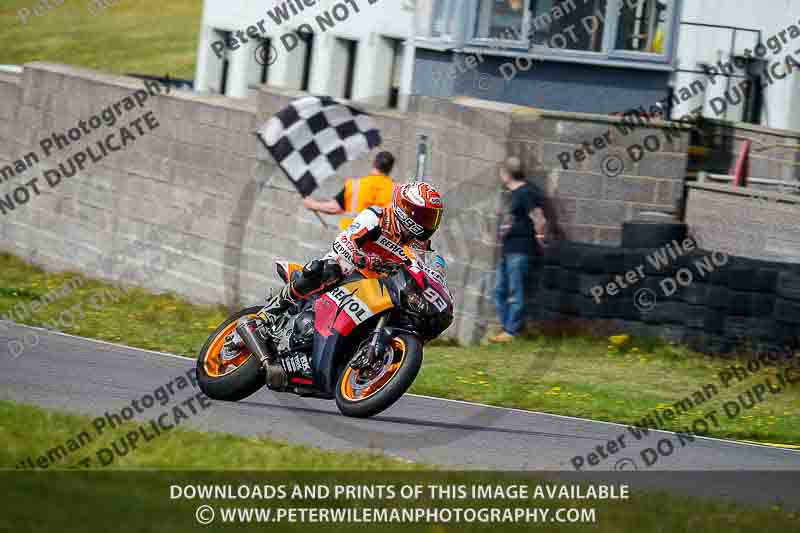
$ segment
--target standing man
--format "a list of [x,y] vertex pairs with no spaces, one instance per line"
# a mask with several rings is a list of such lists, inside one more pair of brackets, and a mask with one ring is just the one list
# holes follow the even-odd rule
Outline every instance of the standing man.
[[371,206],[388,207],[392,202],[393,182],[389,175],[392,171],[395,163],[395,158],[390,152],[382,151],[375,157],[371,174],[358,179],[349,178],[342,190],[332,199],[321,201],[306,197],[303,202],[305,209],[336,215],[346,213],[347,216],[340,221],[340,230],[347,229],[355,216]]
[[489,340],[496,343],[509,342],[513,340],[524,324],[525,317],[526,289],[529,273],[537,264],[542,252],[542,241],[544,233],[545,219],[543,210],[544,198],[539,188],[528,182],[518,157],[509,157],[500,167],[499,176],[504,189],[501,200],[501,208],[499,216],[498,242],[501,247],[501,257],[497,265],[496,280],[496,307],[503,331]]

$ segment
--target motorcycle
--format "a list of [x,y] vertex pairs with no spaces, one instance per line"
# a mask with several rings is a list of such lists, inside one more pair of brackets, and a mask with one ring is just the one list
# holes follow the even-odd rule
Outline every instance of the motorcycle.
[[[262,307],[250,307],[233,314],[214,331],[199,352],[197,363],[198,386],[209,398],[226,401],[237,401],[251,395],[265,385],[271,390],[335,400],[338,409],[346,416],[364,418],[380,413],[396,402],[412,384],[422,365],[423,345],[439,336],[453,322],[453,298],[446,282],[446,272],[426,266],[421,260],[413,259],[395,266],[382,277],[373,277],[357,272],[326,292],[298,303],[268,325],[257,316]],[[284,283],[302,265],[278,263],[278,272]],[[244,345],[230,350],[232,336],[238,335]]]

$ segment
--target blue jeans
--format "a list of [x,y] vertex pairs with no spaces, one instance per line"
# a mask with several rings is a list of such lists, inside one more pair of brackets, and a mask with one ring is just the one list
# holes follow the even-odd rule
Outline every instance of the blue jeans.
[[512,335],[518,334],[523,325],[525,317],[525,291],[530,263],[530,256],[526,254],[507,254],[502,256],[497,266],[496,277],[496,307],[501,324],[505,332]]

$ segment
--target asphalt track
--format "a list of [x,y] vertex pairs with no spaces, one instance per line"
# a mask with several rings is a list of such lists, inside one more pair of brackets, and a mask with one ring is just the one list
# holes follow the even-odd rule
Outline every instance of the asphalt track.
[[[303,398],[288,394],[276,394],[265,388],[240,403],[213,402],[212,407],[189,418],[185,425],[204,431],[215,431],[248,436],[268,436],[335,450],[376,450],[413,461],[442,465],[454,468],[566,472],[574,476],[573,456],[584,456],[624,434],[626,446],[594,466],[586,465],[582,470],[611,478],[609,471],[638,469],[637,475],[649,475],[647,485],[662,486],[667,481],[701,495],[742,495],[744,479],[754,480],[750,488],[765,502],[780,501],[800,505],[796,482],[800,473],[800,451],[701,438],[682,443],[674,433],[652,431],[638,441],[626,426],[595,421],[411,395],[407,395],[386,412],[366,421],[341,417],[332,401]],[[8,329],[0,328],[0,398],[94,416],[118,411],[193,368],[194,360],[40,330],[40,342],[14,359],[6,349],[8,338],[18,339],[35,328],[10,324]],[[158,404],[136,416],[141,421],[149,420],[199,391],[192,386],[173,395],[164,406]],[[649,468],[640,454],[647,447],[655,449],[665,439],[675,448],[669,456],[662,456]],[[755,481],[760,475],[764,484]]]

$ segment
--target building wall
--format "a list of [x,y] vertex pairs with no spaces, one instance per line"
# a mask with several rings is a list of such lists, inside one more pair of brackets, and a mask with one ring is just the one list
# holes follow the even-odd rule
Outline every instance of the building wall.
[[[726,0],[705,0],[701,2],[683,2],[682,22],[690,22],[739,27],[733,42],[733,32],[725,28],[692,27],[684,24],[679,31],[678,53],[680,69],[700,70],[702,64],[715,65],[719,60],[728,61],[731,53],[743,55],[745,48],[754,49],[758,38],[757,34],[742,29],[760,30],[763,44],[792,24],[800,27],[800,4],[794,0],[740,0],[733,2]],[[761,125],[778,129],[800,130],[800,69],[795,68],[787,77],[765,87],[765,102]],[[674,117],[682,116],[698,105],[704,105],[706,117],[735,121],[741,120],[741,110],[732,105],[722,113],[714,112],[709,103],[715,97],[723,97],[729,88],[724,77],[718,77],[713,84],[705,74],[678,72],[675,79],[675,87],[689,87],[693,81],[700,80],[707,90],[676,108]],[[791,54],[800,63],[800,38],[794,38],[778,52],[768,49],[764,59],[771,64],[785,61],[787,54]],[[733,85],[742,78],[731,78]],[[781,71],[788,71],[785,64]],[[744,74],[737,69],[737,74]]]
[[[547,191],[552,203],[550,217],[569,239],[581,242],[616,245],[621,242],[621,226],[623,222],[638,218],[645,212],[657,212],[679,217],[683,199],[683,185],[686,172],[689,135],[687,130],[670,130],[665,122],[655,121],[630,129],[621,119],[596,115],[521,109],[514,114],[509,135],[509,152],[521,157],[527,168],[531,168],[543,189]],[[575,150],[585,150],[585,161],[576,161]],[[605,148],[596,148],[596,139],[612,142]],[[638,147],[658,147],[657,151],[640,152]],[[571,155],[570,160],[564,164],[565,153]],[[592,146],[593,154],[586,152],[587,145]]]
[[[40,194],[0,216],[0,248],[53,270],[77,270],[93,276],[162,291],[174,291],[198,302],[241,305],[263,303],[265,289],[279,287],[273,261],[283,258],[302,262],[323,254],[337,230],[321,228],[315,217],[301,208],[299,198],[251,133],[256,126],[301,93],[261,86],[256,100],[240,100],[182,92],[150,96],[143,108],[128,112],[114,127],[103,126],[83,140],[1,183],[0,197],[11,194],[33,178],[40,180]],[[615,242],[620,224],[642,206],[672,208],[680,199],[681,160],[669,152],[640,165],[615,181],[605,179],[589,161],[570,172],[560,172],[555,154],[610,126],[607,117],[544,113],[511,105],[468,99],[454,101],[421,97],[412,99],[408,113],[380,110],[374,117],[388,148],[399,157],[394,177],[403,181],[414,174],[417,135],[428,135],[432,148],[429,180],[441,187],[446,203],[445,220],[433,244],[448,260],[458,316],[448,334],[464,342],[475,342],[494,318],[493,301],[498,166],[509,151],[523,156],[554,199],[570,236],[582,242]],[[5,76],[0,81],[0,169],[32,151],[40,153],[39,141],[57,132],[64,132],[142,87],[142,81],[59,65],[35,63],[26,65],[22,77]],[[146,112],[153,112],[159,127],[52,188],[42,184],[45,170],[56,168],[71,154],[97,142]],[[368,161],[347,164],[317,195],[328,197],[342,186],[345,177],[367,173]]]
[[[337,81],[346,70],[346,61],[338,51],[343,40],[358,41],[358,51],[352,99],[385,105],[391,61],[387,61],[389,46],[386,39],[405,40],[411,31],[413,14],[403,3],[390,0],[355,0],[348,2],[333,0],[321,0],[278,25],[267,13],[286,4],[282,2],[259,3],[240,0],[205,0],[200,36],[198,42],[198,58],[195,86],[198,91],[216,91],[221,73],[221,62],[211,49],[211,43],[220,38],[213,30],[238,31],[261,22],[265,32],[257,31],[262,36],[268,38],[274,47],[268,68],[268,84],[279,87],[299,89],[305,58],[305,44],[301,41],[290,51],[297,28],[306,23],[315,31],[309,92],[341,97]],[[225,52],[229,59],[227,95],[240,98],[256,96],[256,88],[262,67],[256,59],[258,41],[250,39],[236,49]],[[317,17],[325,18],[328,13],[336,24],[333,28],[320,26]],[[333,14],[344,20],[337,21]]]
[[[645,70],[553,61],[533,61],[505,56],[485,54],[481,55],[442,52],[426,49],[417,49],[414,82],[414,94],[442,97],[466,96],[551,110],[601,114],[619,113],[641,106],[649,109],[650,105],[666,97],[670,72],[655,70]],[[476,57],[473,69],[467,67],[466,57]]]
[[688,187],[686,220],[692,232],[704,248],[749,258],[788,263],[800,263],[800,196],[761,191],[757,191],[758,198],[753,198],[754,190],[738,189],[725,185],[693,184]]

